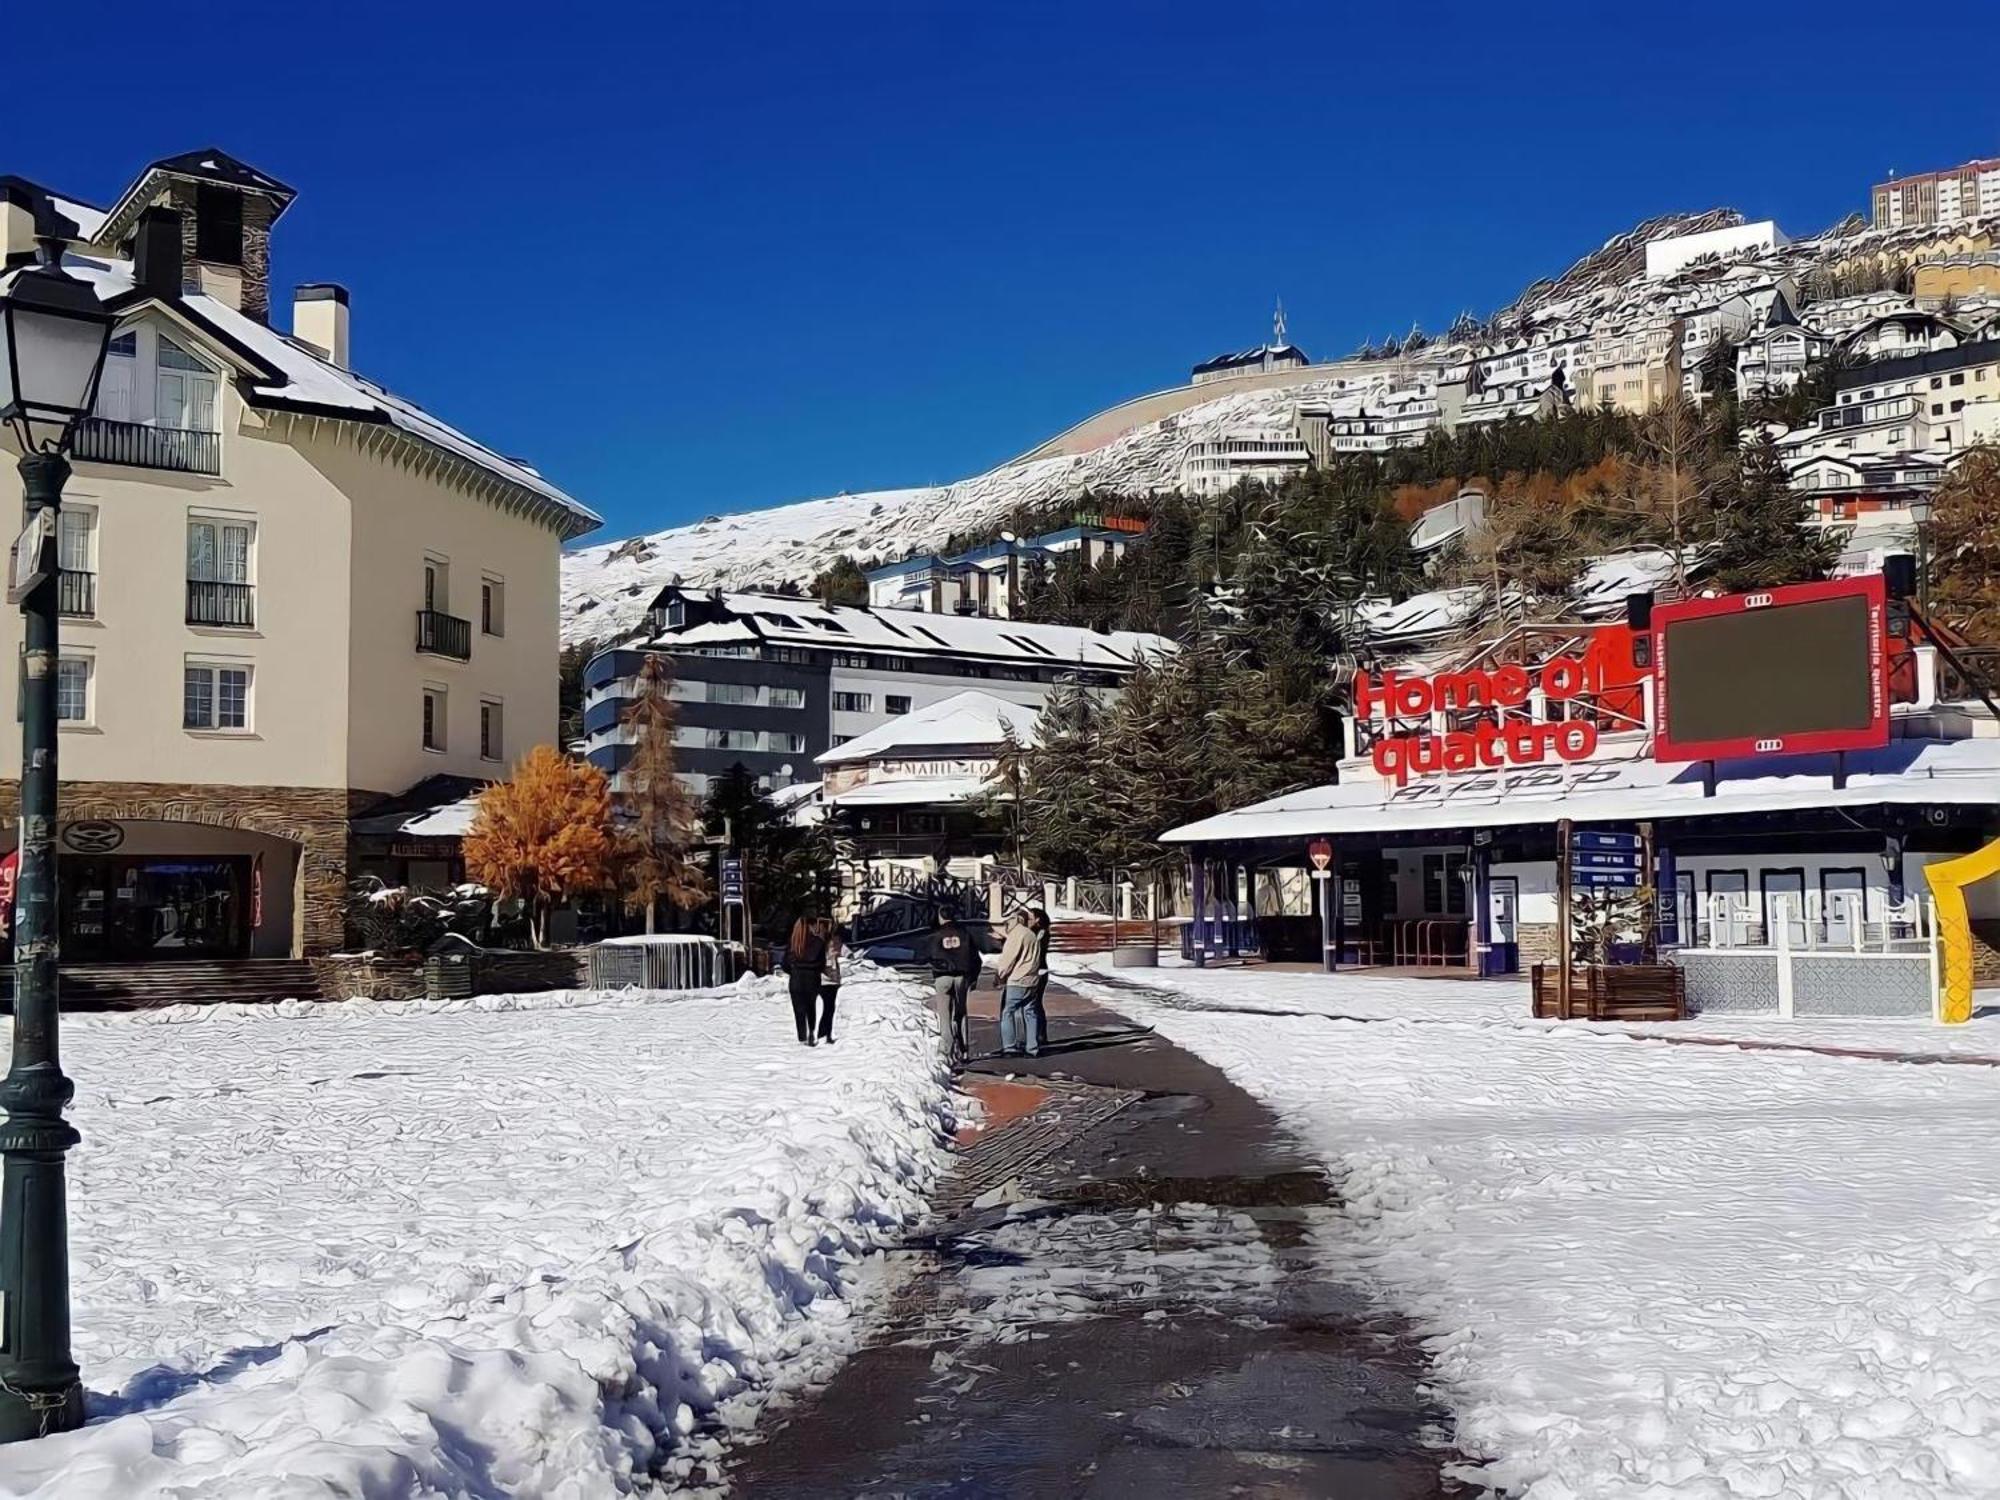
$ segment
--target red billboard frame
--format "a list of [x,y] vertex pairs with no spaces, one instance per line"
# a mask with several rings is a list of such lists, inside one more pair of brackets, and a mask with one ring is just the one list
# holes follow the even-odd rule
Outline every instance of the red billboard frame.
[[[1890,722],[1886,656],[1886,594],[1883,576],[1875,573],[1853,578],[1783,586],[1761,591],[1685,600],[1654,606],[1651,619],[1655,672],[1653,756],[1656,761],[1690,761],[1777,755],[1795,755],[1880,748],[1888,743]],[[1668,626],[1694,619],[1854,597],[1865,599],[1869,607],[1869,654],[1871,718],[1866,728],[1819,731],[1779,737],[1747,737],[1723,740],[1673,741],[1667,730],[1671,672],[1666,639]]]

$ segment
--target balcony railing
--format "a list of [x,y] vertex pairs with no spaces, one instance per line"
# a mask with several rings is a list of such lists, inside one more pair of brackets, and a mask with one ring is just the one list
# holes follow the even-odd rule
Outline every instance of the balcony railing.
[[71,456],[82,460],[193,473],[215,475],[220,473],[220,434],[211,432],[153,426],[92,416],[79,423]]
[[58,605],[60,614],[67,617],[92,618],[95,612],[95,572],[61,569],[58,574]]
[[469,660],[471,652],[471,621],[433,610],[419,610],[416,621],[416,651],[462,661]]
[[189,579],[187,583],[186,624],[193,625],[248,628],[254,624],[253,586],[247,583],[198,580]]

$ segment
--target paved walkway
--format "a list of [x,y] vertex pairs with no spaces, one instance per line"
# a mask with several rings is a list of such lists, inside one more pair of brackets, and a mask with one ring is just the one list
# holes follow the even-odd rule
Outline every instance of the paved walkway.
[[[750,1497],[1145,1497],[1195,1495],[1413,1500],[1457,1493],[1439,1477],[1445,1421],[1420,1394],[1423,1361],[1403,1327],[1322,1269],[1311,1240],[1339,1230],[1323,1176],[1262,1106],[1196,1057],[1073,994],[1050,992],[1055,1045],[1038,1061],[976,1063],[965,1086],[988,1102],[988,1125],[972,1139],[931,1224],[908,1245],[909,1274],[878,1337],[820,1394],[764,1416],[760,1441],[737,1452],[726,1474],[732,1493]],[[996,1045],[992,995],[974,1001],[974,1047]]]

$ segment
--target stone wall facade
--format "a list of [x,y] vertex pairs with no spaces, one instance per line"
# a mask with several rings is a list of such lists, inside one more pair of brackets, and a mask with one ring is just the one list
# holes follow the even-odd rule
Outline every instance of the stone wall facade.
[[1553,923],[1523,923],[1517,923],[1517,937],[1520,970],[1524,973],[1535,963],[1554,964],[1557,958],[1557,926]]
[[[293,953],[302,957],[334,952],[343,944],[348,857],[348,791],[344,789],[77,781],[61,783],[60,818],[65,823],[89,820],[182,823],[241,830],[285,840],[299,849],[294,901]],[[17,824],[19,816],[19,781],[0,778],[0,824]]]
[[[474,994],[514,994],[588,987],[588,949],[577,948],[541,952],[483,951],[473,958]],[[422,960],[362,954],[337,954],[315,959],[312,963],[323,993],[328,999],[355,998],[403,1000],[421,997],[426,990]]]

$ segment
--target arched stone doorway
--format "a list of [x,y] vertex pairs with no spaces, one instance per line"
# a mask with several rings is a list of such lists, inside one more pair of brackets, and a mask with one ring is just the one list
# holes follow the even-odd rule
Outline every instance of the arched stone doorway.
[[[176,788],[67,782],[62,788],[56,844],[63,891],[64,961],[168,959],[186,957],[297,957],[335,951],[343,938],[346,859],[346,793],[230,787]],[[8,783],[4,789],[0,848],[12,848],[18,833],[18,784]]]

